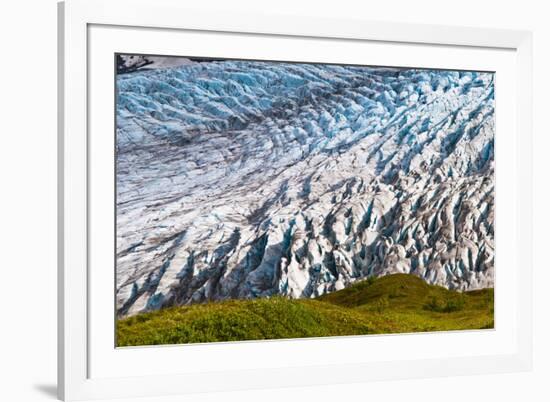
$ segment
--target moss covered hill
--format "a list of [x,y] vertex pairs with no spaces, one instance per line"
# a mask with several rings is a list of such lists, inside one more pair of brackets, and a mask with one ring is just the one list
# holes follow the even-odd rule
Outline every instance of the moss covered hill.
[[348,288],[314,299],[294,300],[278,297],[250,300],[237,300],[168,308],[119,320],[117,324],[117,346],[126,346],[250,340],[312,337],[432,331],[493,328],[493,288],[461,293],[430,285],[414,275],[398,274],[359,282]]

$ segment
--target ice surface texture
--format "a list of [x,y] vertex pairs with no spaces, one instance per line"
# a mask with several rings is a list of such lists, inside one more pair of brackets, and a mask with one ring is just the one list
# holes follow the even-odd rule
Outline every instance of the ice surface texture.
[[282,294],[293,298],[311,297],[342,288],[359,279],[399,272],[415,274],[430,283],[461,290],[494,286],[494,74],[486,73],[238,61],[217,61],[118,75],[117,80],[117,309],[121,316],[171,305],[234,298],[250,298]]

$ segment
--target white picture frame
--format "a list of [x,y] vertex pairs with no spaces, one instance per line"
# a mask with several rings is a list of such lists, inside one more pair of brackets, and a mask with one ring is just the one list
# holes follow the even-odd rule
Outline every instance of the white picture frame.
[[[173,394],[364,381],[529,370],[532,363],[531,309],[532,241],[531,103],[532,83],[532,37],[530,32],[488,29],[346,20],[325,20],[294,16],[204,13],[199,9],[189,9],[179,0],[69,0],[59,4],[59,230],[58,390],[60,399],[73,400],[104,398],[161,396]],[[109,324],[97,320],[105,308],[94,295],[104,289],[91,268],[100,251],[90,249],[90,239],[97,235],[96,215],[90,216],[96,193],[90,191],[91,177],[101,174],[93,162],[97,156],[94,129],[112,124],[90,107],[101,102],[105,93],[112,93],[108,80],[102,81],[94,66],[102,61],[94,52],[98,49],[105,52],[151,50],[160,34],[165,39],[164,50],[154,53],[172,52],[170,36],[187,34],[200,35],[202,33],[219,36],[234,35],[275,43],[280,39],[291,41],[331,42],[342,48],[367,45],[381,48],[395,46],[415,46],[414,51],[434,52],[451,49],[445,56],[472,68],[485,62],[491,65],[491,52],[502,54],[502,87],[507,86],[514,95],[502,108],[509,107],[512,126],[501,130],[502,144],[508,143],[506,169],[512,179],[497,179],[496,204],[508,193],[514,201],[497,210],[497,227],[505,213],[513,217],[515,236],[510,235],[508,241],[497,235],[497,243],[513,253],[508,261],[496,262],[508,272],[499,283],[510,301],[506,308],[511,323],[499,327],[498,315],[495,333],[488,336],[477,331],[450,335],[467,346],[482,341],[491,343],[501,333],[499,349],[459,349],[445,357],[420,353],[400,358],[366,359],[359,353],[354,357],[313,358],[323,343],[340,344],[351,350],[369,347],[368,343],[384,343],[386,348],[395,345],[396,351],[412,342],[429,342],[427,336],[441,337],[437,334],[372,337],[351,337],[328,340],[292,340],[203,346],[135,349],[114,352],[114,344],[98,341]],[[177,371],[170,363],[170,356],[181,352],[198,359],[203,355],[208,363],[213,353],[227,358],[213,370]],[[275,362],[262,364],[246,358],[264,353],[268,356],[299,351],[302,357],[299,364],[286,366]],[[165,367],[164,371],[132,372],[132,354],[140,358],[159,359]],[[140,45],[129,43],[139,33]],[[467,57],[468,52],[477,52],[480,58]],[[102,89],[90,91],[93,85],[99,85]],[[251,44],[247,51],[252,53],[256,47]],[[238,365],[235,356],[243,356]],[[497,292],[496,311],[500,306]],[[388,53],[381,49],[380,58]]]

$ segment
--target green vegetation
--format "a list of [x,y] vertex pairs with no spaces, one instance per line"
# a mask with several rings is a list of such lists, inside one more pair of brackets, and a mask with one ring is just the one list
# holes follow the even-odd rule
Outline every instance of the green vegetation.
[[494,328],[493,313],[494,294],[493,288],[461,293],[430,285],[414,275],[397,274],[359,282],[345,289],[313,299],[292,300],[280,297],[251,300],[235,300],[168,308],[119,320],[117,324],[117,346],[129,346],[271,339],[394,333]]

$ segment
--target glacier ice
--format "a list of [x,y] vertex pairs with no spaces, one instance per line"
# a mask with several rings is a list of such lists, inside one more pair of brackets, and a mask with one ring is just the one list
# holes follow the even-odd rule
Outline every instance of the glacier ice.
[[362,278],[400,272],[415,274],[428,282],[459,290],[494,286],[494,86],[492,73],[239,61],[186,62],[171,68],[152,69],[117,75],[117,234],[116,298],[119,316],[171,305],[235,298],[249,298],[282,294],[293,298],[312,297],[342,288]]

